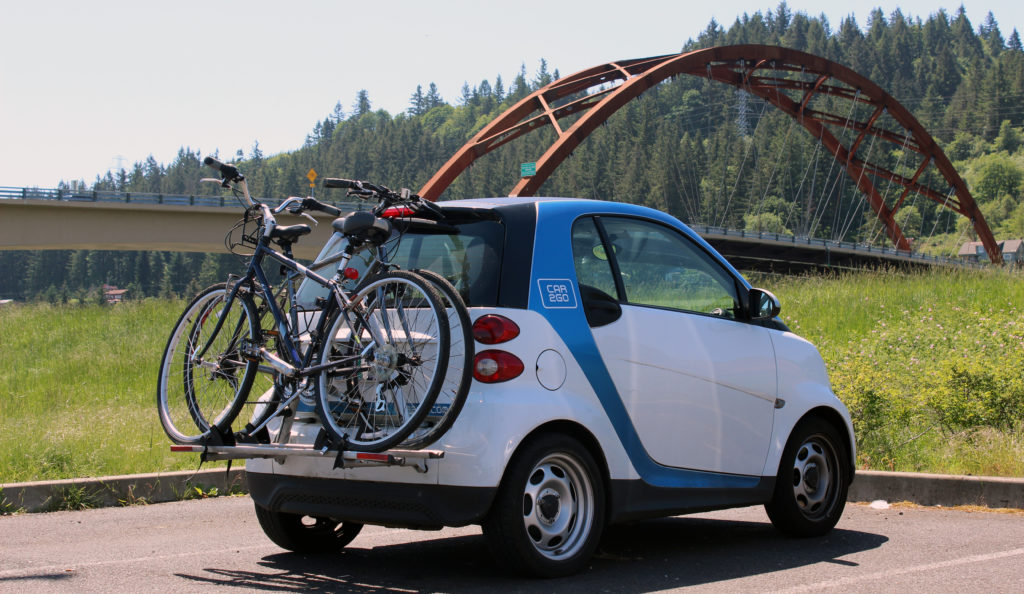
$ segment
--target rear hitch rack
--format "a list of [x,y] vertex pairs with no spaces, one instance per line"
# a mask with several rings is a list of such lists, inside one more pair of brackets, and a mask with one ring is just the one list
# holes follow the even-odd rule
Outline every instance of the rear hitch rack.
[[336,468],[378,466],[399,466],[410,467],[421,473],[427,472],[427,460],[435,460],[444,458],[444,450],[389,450],[377,453],[343,450],[315,449],[307,445],[293,444],[245,444],[243,445],[171,445],[171,451],[181,453],[199,453],[204,461],[266,458],[276,459],[280,462],[291,456],[317,457],[329,459],[334,458]]

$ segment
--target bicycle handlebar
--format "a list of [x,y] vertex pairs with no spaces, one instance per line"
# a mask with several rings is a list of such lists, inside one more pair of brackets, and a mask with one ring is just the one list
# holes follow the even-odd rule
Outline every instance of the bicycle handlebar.
[[231,183],[237,183],[242,194],[242,198],[245,206],[249,208],[253,207],[255,203],[250,196],[247,183],[244,177],[234,165],[226,164],[211,156],[207,156],[202,163],[207,166],[219,172],[222,178],[221,186],[225,188],[231,188]]
[[325,178],[323,181],[323,188],[348,189],[363,189],[363,182],[340,178]]
[[361,198],[377,198],[379,202],[378,206],[374,209],[374,213],[379,215],[390,206],[399,205],[411,205],[417,210],[423,209],[427,211],[434,217],[439,219],[444,217],[443,211],[431,202],[424,200],[419,196],[411,193],[407,190],[397,193],[386,187],[364,181],[335,178],[325,178],[322,185],[326,188],[347,189],[347,194],[357,196]]
[[331,205],[325,204],[311,197],[308,197],[302,200],[302,208],[308,210],[316,210],[321,211],[331,216],[337,217],[341,215],[341,210]]
[[224,180],[227,182],[231,182],[242,181],[244,178],[235,166],[226,164],[211,156],[207,156],[204,160],[205,165],[219,172]]

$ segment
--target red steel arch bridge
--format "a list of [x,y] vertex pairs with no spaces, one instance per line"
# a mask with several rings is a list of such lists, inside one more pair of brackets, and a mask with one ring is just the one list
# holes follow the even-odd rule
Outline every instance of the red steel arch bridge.
[[[843,242],[694,227],[731,259],[741,258],[749,265],[763,258],[805,266],[855,265],[878,259],[915,263],[911,243],[895,218],[911,196],[921,196],[969,220],[992,262],[1001,263],[1000,248],[966,185],[930,134],[907,109],[870,80],[848,68],[818,56],[786,48],[760,45],[738,45],[707,48],[691,52],[601,64],[553,81],[519,101],[480,130],[419,190],[422,196],[434,200],[478,158],[535,130],[554,129],[554,140],[546,148],[536,143],[535,173],[521,177],[509,191],[509,196],[533,196],[544,182],[588,135],[626,103],[667,79],[681,75],[704,77],[742,90],[778,108],[811,135],[855,184],[894,246],[887,250],[864,248]],[[218,216],[214,234],[209,209],[195,209],[194,199],[156,200],[140,209],[130,198],[118,206],[116,198],[103,201],[101,213],[85,207],[81,199],[63,203],[80,208],[75,216],[88,217],[89,225],[63,220],[59,240],[37,219],[68,219],[71,212],[52,208],[53,201],[20,200],[10,191],[0,195],[0,249],[153,249],[219,252],[224,228]],[[204,216],[206,225],[192,227],[203,237],[182,237],[182,230],[190,226],[168,225],[165,210],[174,210],[177,217]],[[118,212],[146,230],[125,240],[126,226]],[[875,155],[901,154],[896,166]],[[174,237],[160,237],[161,232],[174,233]]]
[[[1001,262],[999,247],[964,181],[932,137],[908,110],[872,81],[844,66],[821,57],[788,48],[758,45],[736,45],[707,48],[685,53],[614,62],[589,68],[549,83],[518,102],[478,132],[419,190],[421,195],[435,200],[474,160],[527,133],[551,126],[555,131],[555,141],[536,158],[536,173],[522,177],[510,191],[510,196],[530,196],[596,127],[629,101],[668,78],[684,74],[703,77],[739,88],[775,106],[802,126],[827,150],[855,183],[898,251],[911,252],[911,244],[894,217],[912,194],[920,195],[968,219],[993,262]],[[895,168],[872,156],[886,152],[864,150],[876,141],[909,157]],[[898,188],[895,193],[879,191],[881,186]],[[569,118],[571,124],[563,127],[560,122]]]

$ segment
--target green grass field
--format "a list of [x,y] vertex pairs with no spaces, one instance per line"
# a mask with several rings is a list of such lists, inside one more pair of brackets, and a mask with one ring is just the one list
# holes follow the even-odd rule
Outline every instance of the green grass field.
[[0,308],[0,483],[195,468],[198,464],[197,457],[172,454],[156,414],[156,372],[166,339],[185,304],[179,301],[149,300],[110,307],[84,306],[19,305]]
[[922,273],[873,272],[824,277],[754,279],[777,294],[783,304],[781,316],[792,329],[818,346],[829,369],[833,390],[851,410],[857,432],[860,467],[869,469],[1024,477],[1024,276],[997,271],[938,271]]
[[[754,284],[776,292],[783,304],[782,317],[792,329],[817,344],[827,362],[834,390],[850,408],[857,426],[860,468],[1024,477],[1024,277],[1000,272],[943,272],[908,274],[869,272],[830,277],[767,277],[754,279]],[[111,307],[94,306],[11,305],[0,308],[0,483],[196,468],[199,459],[193,455],[171,454],[155,410],[156,371],[166,338],[185,304],[181,301],[150,300]]]

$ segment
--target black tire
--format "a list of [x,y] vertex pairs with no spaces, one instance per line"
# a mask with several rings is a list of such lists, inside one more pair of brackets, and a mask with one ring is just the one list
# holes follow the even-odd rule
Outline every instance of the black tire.
[[354,451],[379,452],[396,446],[417,428],[430,411],[443,384],[449,356],[450,338],[447,314],[437,290],[420,276],[404,271],[393,271],[376,276],[351,298],[357,307],[336,312],[327,323],[318,362],[326,367],[316,378],[316,410],[333,446]]
[[[259,340],[258,318],[252,300],[239,294],[228,310],[224,309],[228,293],[226,285],[222,283],[208,288],[194,298],[178,320],[165,348],[158,377],[157,404],[161,423],[170,440],[179,444],[194,444],[202,442],[214,431],[227,432],[243,406],[258,371],[258,363],[242,358],[239,348],[243,340]],[[212,335],[218,319],[227,316],[217,336]],[[200,359],[193,356],[212,340]]]
[[306,516],[270,510],[256,504],[255,509],[257,518],[261,527],[270,540],[282,548],[299,553],[323,553],[340,551],[349,544],[361,531],[363,524],[351,522],[340,522],[329,518]]
[[605,496],[601,472],[591,453],[577,440],[567,435],[550,433],[540,435],[522,446],[509,463],[494,503],[482,525],[485,538],[496,559],[506,564],[516,572],[546,578],[570,575],[582,569],[592,556],[600,540],[605,520]]
[[840,433],[831,423],[816,417],[809,417],[799,422],[791,434],[781,459],[772,500],[764,506],[770,519],[777,529],[791,536],[802,537],[820,536],[831,530],[839,520],[845,506],[851,473],[851,463],[846,445]]
[[447,312],[451,338],[449,352],[449,361],[444,381],[430,412],[421,424],[399,445],[402,449],[421,449],[433,443],[448,431],[463,408],[472,380],[472,371],[474,348],[470,316],[464,301],[451,283],[441,275],[429,270],[413,270],[437,288],[442,298],[444,307]]

